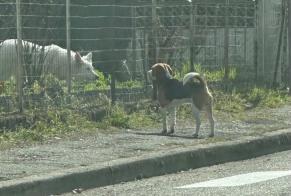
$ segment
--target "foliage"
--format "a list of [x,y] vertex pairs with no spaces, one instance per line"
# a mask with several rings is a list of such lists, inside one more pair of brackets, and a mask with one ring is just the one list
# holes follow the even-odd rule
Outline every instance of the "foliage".
[[246,104],[246,100],[242,97],[242,94],[235,89],[234,89],[230,92],[226,92],[218,89],[213,92],[214,100],[214,106],[216,110],[219,110],[229,112],[242,112],[245,108]]
[[261,106],[272,107],[277,107],[281,105],[287,101],[288,97],[287,93],[280,92],[279,90],[275,90],[262,88],[255,87],[245,94],[247,95],[246,96],[247,100],[255,105]]
[[[199,64],[195,64],[194,66],[195,72],[197,72],[199,73],[206,78],[208,82],[214,82],[223,81],[224,79],[225,72],[225,68],[223,67],[218,68],[214,70],[209,70],[205,68],[204,68]],[[183,78],[183,76],[191,70],[190,65],[189,63],[184,63],[182,66],[181,71],[176,73],[178,79],[179,78]],[[233,66],[230,67],[229,79],[231,80],[235,80],[237,76],[237,69]]]
[[84,115],[77,113],[73,110],[57,107],[49,107],[45,109],[35,109],[27,111],[26,110],[26,114],[30,120],[30,127],[17,127],[15,131],[5,130],[0,133],[0,143],[7,143],[14,144],[23,143],[40,142],[44,142],[51,138],[60,137],[66,137],[66,136],[79,131],[84,132],[87,130],[92,130],[96,127],[94,122],[89,122]]
[[144,83],[142,81],[132,80],[128,80],[130,81],[121,82],[117,82],[117,87],[120,88],[139,88],[143,87]]
[[106,78],[103,73],[98,70],[95,70],[95,71],[97,74],[99,78],[96,82],[96,87],[99,88],[104,89],[108,87],[110,83],[109,80],[109,78]]
[[15,77],[9,77],[11,78],[7,81],[1,81],[1,83],[0,96],[1,94],[6,95],[11,95],[16,93],[16,81]]
[[43,90],[41,86],[38,81],[34,81],[33,85],[32,86],[32,93],[35,94],[40,94]]
[[[70,98],[71,107],[67,107],[62,100],[59,105],[52,102],[47,103],[40,109],[32,109],[26,110],[26,114],[31,118],[30,128],[20,127],[14,132],[10,132],[5,129],[0,135],[0,143],[7,142],[14,143],[32,141],[42,142],[54,137],[62,137],[79,131],[83,132],[87,130],[96,130],[100,129],[108,131],[113,127],[132,129],[151,127],[157,126],[161,121],[161,114],[157,111],[157,107],[147,102],[143,103],[142,101],[131,106],[122,104],[111,105],[108,97],[104,95],[104,99],[100,96],[94,96],[94,103],[85,96],[81,98],[74,94]],[[257,107],[276,107],[285,103],[288,99],[287,94],[278,90],[274,90],[255,86],[249,86],[246,88],[240,88],[232,83],[228,90],[220,86],[211,89],[214,99],[214,110],[218,111],[241,115],[245,110]],[[52,76],[48,76],[38,83],[36,80],[32,86],[33,92],[37,94],[45,90],[50,98],[63,100],[66,96],[65,90],[66,83],[57,79]],[[209,82],[219,82],[224,80],[224,69],[210,71],[203,68],[199,65],[195,65],[195,70],[200,73],[204,74]],[[105,118],[98,122],[93,122],[89,120],[83,112],[86,108],[90,109],[96,105],[105,109],[106,113]],[[109,81],[105,78],[103,74],[98,73],[100,79],[96,82],[84,87],[86,91],[94,90],[95,87],[101,88],[109,86]],[[192,114],[191,108],[186,106],[178,107],[178,116],[181,118],[189,118]],[[129,82],[117,83],[117,86],[121,88],[133,88],[142,86],[142,82],[138,81],[127,81]],[[5,87],[7,92],[15,87],[15,80],[11,80]],[[175,75],[181,76],[188,71],[189,65],[185,64],[181,72],[179,72]],[[236,70],[234,67],[231,72],[231,79],[235,80],[236,76]]]
[[109,125],[117,127],[125,128],[129,128],[129,115],[125,112],[124,108],[117,105],[116,105],[111,108],[110,109],[108,114],[109,114],[105,120],[106,121],[108,121]]
[[232,91],[228,92],[221,90],[215,90],[214,92],[215,104],[215,109],[218,110],[233,112],[241,112],[245,110],[246,109],[257,107],[267,107],[271,108],[278,107],[282,105],[288,101],[288,94],[277,90],[268,89],[264,88],[254,87],[249,89],[237,90],[235,87]]

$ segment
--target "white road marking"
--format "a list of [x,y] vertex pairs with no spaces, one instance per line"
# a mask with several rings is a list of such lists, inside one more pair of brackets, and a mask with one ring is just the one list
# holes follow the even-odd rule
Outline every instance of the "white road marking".
[[289,171],[276,171],[256,172],[250,173],[232,176],[230,177],[221,178],[213,180],[198,183],[177,187],[174,188],[181,189],[197,188],[214,187],[226,187],[241,186],[269,180],[291,175],[291,170],[287,170]]

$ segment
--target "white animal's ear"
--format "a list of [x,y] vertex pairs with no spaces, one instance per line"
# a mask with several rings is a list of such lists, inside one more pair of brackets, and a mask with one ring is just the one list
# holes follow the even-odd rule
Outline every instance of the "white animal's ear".
[[76,62],[81,62],[82,60],[81,56],[79,52],[76,52],[75,54],[75,58]]
[[156,80],[155,76],[153,76],[152,71],[153,70],[149,70],[147,73],[148,79],[154,81]]
[[147,79],[150,80],[152,79],[152,70],[148,70],[150,71],[147,71]]
[[84,57],[87,61],[92,62],[92,52],[89,53],[85,56]]

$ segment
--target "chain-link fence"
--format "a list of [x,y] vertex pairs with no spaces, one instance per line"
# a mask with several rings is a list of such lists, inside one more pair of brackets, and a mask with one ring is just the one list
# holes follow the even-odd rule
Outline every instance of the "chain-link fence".
[[145,74],[152,64],[159,62],[164,62],[170,64],[177,70],[182,70],[186,67],[188,71],[197,69],[196,65],[211,70],[224,69],[226,76],[232,67],[236,68],[242,80],[251,82],[260,81],[265,84],[276,83],[284,83],[288,76],[286,71],[288,66],[287,50],[287,9],[283,0],[218,0],[206,1],[158,0],[138,1],[134,2],[129,0],[115,1],[105,1],[51,0],[47,1],[37,0],[20,1],[2,0],[0,4],[0,30],[0,112],[4,113],[18,110],[22,107],[43,107],[49,104],[56,104],[74,106],[75,101],[84,106],[97,105],[99,93],[103,93],[113,101],[132,102],[138,101],[146,97],[146,90],[149,83]]

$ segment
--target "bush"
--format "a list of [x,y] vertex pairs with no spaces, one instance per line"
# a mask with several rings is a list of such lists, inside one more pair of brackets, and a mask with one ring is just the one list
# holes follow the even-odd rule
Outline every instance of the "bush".
[[117,127],[125,128],[129,128],[129,117],[128,115],[123,108],[117,105],[115,105],[110,109],[109,114],[106,120],[108,120],[110,125]]
[[268,89],[255,87],[248,92],[247,95],[246,99],[250,102],[255,105],[271,107],[276,107],[283,104],[285,102],[286,102],[288,96],[285,94],[277,90]]

